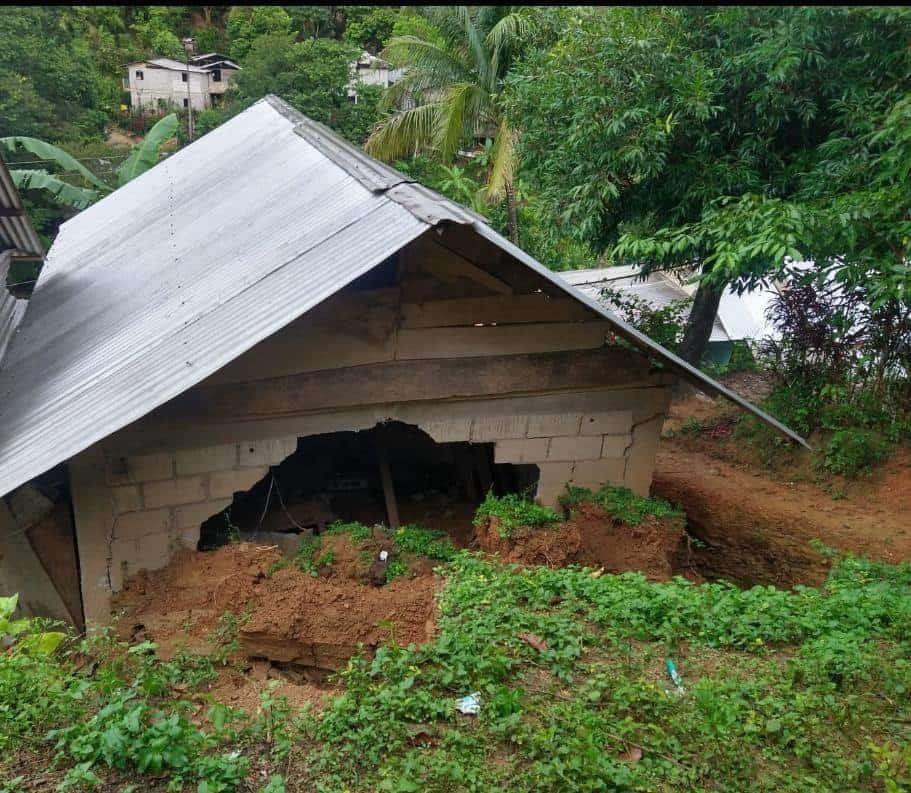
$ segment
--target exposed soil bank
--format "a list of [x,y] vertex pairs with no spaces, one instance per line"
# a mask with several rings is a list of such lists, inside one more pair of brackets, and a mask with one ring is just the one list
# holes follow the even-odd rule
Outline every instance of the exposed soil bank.
[[282,559],[278,549],[239,542],[210,552],[184,552],[163,570],[134,577],[118,597],[116,606],[125,613],[122,629],[136,631],[141,625],[142,635],[159,643],[159,652],[167,657],[180,645],[204,652],[213,650],[213,636],[225,611],[238,616],[238,633],[242,654],[249,658],[261,657],[322,671],[339,669],[363,642],[368,651],[392,636],[400,644],[421,643],[432,635],[436,592],[442,581],[432,573],[396,580],[381,588],[345,576],[336,570],[330,578],[315,577],[292,566],[274,569]]
[[498,520],[494,519],[476,531],[476,541],[481,550],[499,554],[505,561],[556,567],[577,564],[603,569],[610,573],[637,570],[654,580],[666,580],[675,575],[693,574],[688,540],[681,520],[658,520],[650,516],[637,526],[627,525],[613,519],[599,506],[592,504],[580,504],[565,522],[540,529],[519,529],[508,538],[500,537]]

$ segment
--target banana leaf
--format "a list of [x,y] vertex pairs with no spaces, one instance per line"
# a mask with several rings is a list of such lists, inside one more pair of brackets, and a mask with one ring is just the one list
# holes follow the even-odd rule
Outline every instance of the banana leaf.
[[159,150],[164,142],[175,135],[178,127],[177,115],[172,113],[159,120],[148,132],[142,142],[133,149],[130,155],[117,171],[118,186],[122,186],[136,177],[153,167],[158,162]]
[[36,138],[21,136],[0,137],[0,147],[12,154],[21,149],[35,155],[37,158],[55,163],[64,171],[78,173],[90,183],[101,190],[108,191],[110,187],[64,150],[51,144]]
[[99,196],[99,191],[92,189],[75,186],[44,170],[11,170],[10,174],[18,190],[42,190],[47,192],[58,202],[79,209],[84,209],[93,203]]

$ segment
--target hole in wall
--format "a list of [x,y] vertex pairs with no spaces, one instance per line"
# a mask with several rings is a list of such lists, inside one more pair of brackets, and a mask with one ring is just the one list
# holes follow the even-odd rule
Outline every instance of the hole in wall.
[[321,434],[299,438],[296,451],[247,491],[236,493],[230,507],[202,523],[198,550],[211,550],[239,538],[268,543],[296,543],[299,533],[318,534],[334,520],[363,522],[368,525],[390,523],[382,474],[382,459],[388,464],[400,524],[415,523],[447,531],[457,545],[467,545],[471,538],[473,513],[488,491],[534,493],[539,473],[537,466],[494,463],[494,443],[438,442],[416,426],[390,420],[368,430]]

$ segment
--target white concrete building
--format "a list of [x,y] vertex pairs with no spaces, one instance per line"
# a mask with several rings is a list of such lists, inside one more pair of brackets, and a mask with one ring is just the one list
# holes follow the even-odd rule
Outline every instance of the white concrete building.
[[351,64],[351,78],[347,91],[349,99],[356,103],[358,99],[357,88],[358,84],[371,85],[377,85],[386,89],[398,82],[405,73],[405,69],[396,69],[386,62],[376,56],[364,51],[357,61]]
[[130,93],[131,106],[135,109],[143,108],[150,111],[191,107],[197,111],[216,106],[228,88],[234,76],[241,67],[218,53],[210,53],[192,57],[188,63],[166,58],[157,58],[128,64],[124,86]]

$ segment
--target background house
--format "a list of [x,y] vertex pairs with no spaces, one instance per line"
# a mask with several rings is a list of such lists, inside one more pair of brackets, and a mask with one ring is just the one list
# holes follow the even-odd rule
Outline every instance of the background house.
[[[601,292],[606,288],[612,288],[646,301],[656,310],[680,300],[692,300],[697,284],[683,282],[672,273],[656,271],[642,277],[639,266],[622,265],[606,268],[559,272],[559,276],[593,299],[606,304]],[[774,330],[765,314],[775,293],[774,289],[759,289],[739,295],[731,288],[722,295],[705,358],[717,363],[728,363],[735,342],[752,342],[773,334]]]
[[351,65],[351,80],[347,89],[347,94],[350,100],[356,103],[358,99],[357,88],[358,84],[378,86],[385,90],[399,81],[404,73],[404,69],[396,69],[380,58],[366,51]]
[[128,64],[124,88],[130,92],[131,106],[137,110],[141,108],[151,111],[168,109],[172,107],[185,108],[189,105],[197,111],[217,105],[240,67],[225,56],[217,53],[209,53],[191,57],[188,63],[166,58],[157,58]]

